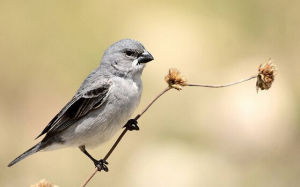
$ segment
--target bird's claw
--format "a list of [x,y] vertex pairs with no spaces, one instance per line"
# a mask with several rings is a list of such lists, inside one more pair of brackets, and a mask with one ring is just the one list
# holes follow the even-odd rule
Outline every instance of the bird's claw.
[[137,130],[138,131],[139,130],[139,126],[137,125],[138,123],[136,119],[132,119],[128,120],[124,127],[128,130],[130,131]]
[[99,171],[104,170],[105,172],[109,172],[107,171],[109,170],[107,166],[108,164],[109,163],[105,160],[102,159],[98,161],[94,161],[94,163],[96,167],[98,170]]

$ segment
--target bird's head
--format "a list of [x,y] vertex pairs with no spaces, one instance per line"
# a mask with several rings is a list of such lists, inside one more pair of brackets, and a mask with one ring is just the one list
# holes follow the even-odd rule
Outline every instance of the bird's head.
[[104,53],[100,67],[105,66],[107,71],[111,71],[108,73],[113,73],[113,74],[121,76],[132,77],[141,75],[146,63],[150,62],[150,61],[154,60],[153,56],[147,51],[141,43],[135,40],[129,39],[123,39],[111,45]]

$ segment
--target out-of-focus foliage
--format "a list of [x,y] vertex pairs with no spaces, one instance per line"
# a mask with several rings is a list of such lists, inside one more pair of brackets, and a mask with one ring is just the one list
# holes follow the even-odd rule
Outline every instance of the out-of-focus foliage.
[[[61,0],[41,1],[34,0],[20,1],[0,0],[0,144],[2,148],[0,163],[0,186],[29,186],[44,178],[60,186],[79,186],[93,170],[93,164],[77,148],[38,153],[10,168],[5,167],[10,161],[35,143],[33,139],[73,95],[86,75],[97,66],[104,50],[112,43],[122,38],[133,38],[142,42],[155,58],[154,62],[148,64],[143,74],[144,90],[140,110],[161,90],[165,87],[164,77],[170,67],[177,67],[190,83],[225,83],[245,78],[257,72],[257,67],[271,57],[279,70],[275,81],[270,90],[256,93],[254,80],[241,85],[223,89],[185,88],[179,92],[173,90],[159,100],[140,120],[141,131],[129,133],[109,160],[110,172],[98,174],[88,186],[120,186],[124,187],[171,186],[212,186],[232,187],[249,186],[274,187],[299,186],[300,160],[299,113],[300,109],[299,62],[300,30],[299,1],[259,0],[163,1],[98,1],[94,0],[76,1],[65,1]],[[105,155],[113,140],[91,151],[95,155]]]

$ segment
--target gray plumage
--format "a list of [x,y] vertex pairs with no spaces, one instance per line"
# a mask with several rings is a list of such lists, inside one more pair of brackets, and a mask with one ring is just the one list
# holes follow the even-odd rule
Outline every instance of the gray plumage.
[[143,45],[137,41],[129,39],[124,39],[112,44],[105,52],[102,58],[100,66],[88,75],[72,99],[66,105],[49,123],[37,138],[45,134],[45,137],[37,144],[11,162],[8,166],[12,166],[19,161],[32,154],[42,150],[50,150],[70,146],[77,146],[93,147],[110,139],[122,127],[132,114],[139,103],[142,91],[142,86],[141,75],[146,63],[154,59],[150,53],[146,51]]

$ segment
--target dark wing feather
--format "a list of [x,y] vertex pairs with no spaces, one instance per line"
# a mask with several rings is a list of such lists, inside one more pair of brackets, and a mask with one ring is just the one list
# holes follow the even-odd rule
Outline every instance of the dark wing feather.
[[46,133],[51,133],[61,131],[65,129],[71,125],[74,120],[77,120],[82,117],[89,113],[91,111],[95,109],[100,107],[104,101],[108,93],[109,89],[111,85],[107,83],[103,84],[99,87],[92,90],[87,91],[72,98],[72,100],[54,117],[44,129],[37,137],[38,138]]

